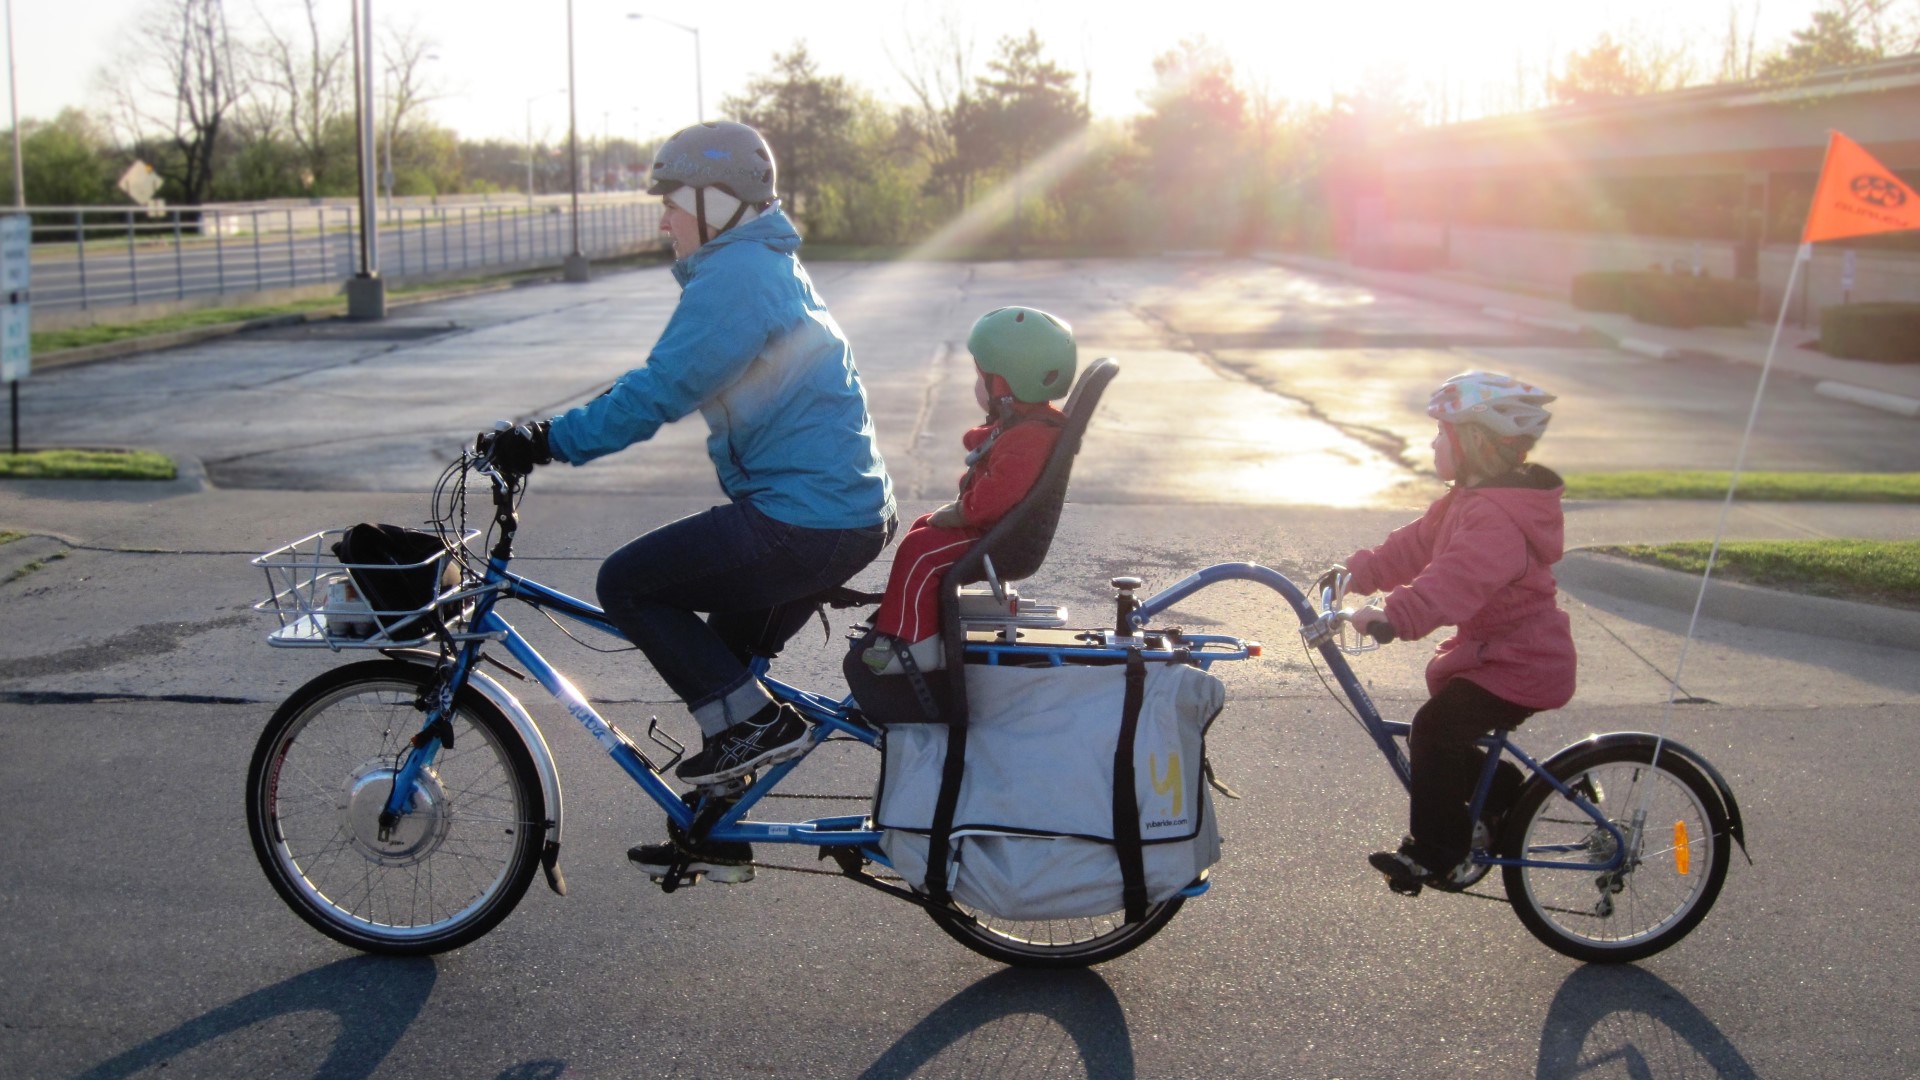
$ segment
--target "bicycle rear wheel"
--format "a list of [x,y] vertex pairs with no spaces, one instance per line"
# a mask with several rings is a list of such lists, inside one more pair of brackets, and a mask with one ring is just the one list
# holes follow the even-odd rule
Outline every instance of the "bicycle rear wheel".
[[412,794],[412,809],[383,840],[377,822],[423,714],[414,705],[435,674],[432,668],[397,660],[376,660],[331,670],[300,688],[278,709],[259,739],[246,783],[249,830],[257,858],[277,892],[307,923],[344,944],[369,952],[412,955],[442,952],[466,944],[496,926],[520,901],[537,869],[545,826],[544,798],[531,756],[505,716],[476,690],[463,686],[451,716],[452,748],[442,748]]
[[[1644,806],[1646,813],[1636,855],[1616,871],[1504,866],[1505,888],[1519,918],[1539,940],[1563,954],[1588,962],[1629,962],[1653,955],[1684,938],[1710,910],[1723,884],[1729,863],[1728,822],[1718,791],[1706,777],[1677,753],[1666,752],[1652,765],[1652,744],[1598,747],[1555,766],[1556,775],[1589,801],[1633,843],[1633,815]],[[1600,866],[1612,860],[1617,843],[1582,808],[1541,781],[1529,786],[1508,818],[1501,851],[1505,856]]]
[[1148,907],[1142,921],[1128,924],[1120,912],[1097,917],[1055,920],[1008,920],[956,903],[946,910],[927,909],[930,916],[941,929],[971,950],[1004,964],[1036,968],[1082,968],[1114,959],[1143,944],[1165,926],[1180,909],[1186,898],[1178,895]]

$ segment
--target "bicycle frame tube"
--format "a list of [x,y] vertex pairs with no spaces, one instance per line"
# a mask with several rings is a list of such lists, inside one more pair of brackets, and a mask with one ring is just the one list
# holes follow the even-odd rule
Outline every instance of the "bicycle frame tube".
[[[1286,577],[1273,569],[1255,563],[1224,563],[1205,567],[1141,603],[1129,616],[1131,626],[1141,629],[1155,616],[1203,588],[1226,581],[1248,581],[1266,586],[1285,598],[1304,628],[1318,620],[1306,595]],[[1336,646],[1330,642],[1317,646],[1340,687],[1357,709],[1363,725],[1403,785],[1410,786],[1410,766],[1405,753],[1394,740],[1394,735],[1406,735],[1410,725],[1385,720]]]

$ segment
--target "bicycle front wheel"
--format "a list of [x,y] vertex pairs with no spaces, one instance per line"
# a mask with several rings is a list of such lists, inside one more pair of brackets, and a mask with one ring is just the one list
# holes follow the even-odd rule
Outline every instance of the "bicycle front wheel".
[[[1557,775],[1620,831],[1629,847],[1629,859],[1616,870],[1504,866],[1504,885],[1518,917],[1539,940],[1561,953],[1587,962],[1631,962],[1657,953],[1683,938],[1704,918],[1720,892],[1729,865],[1728,822],[1718,791],[1699,770],[1670,750],[1653,765],[1651,744],[1594,748],[1554,767]],[[1528,787],[1509,817],[1501,852],[1507,857],[1601,867],[1613,860],[1618,844],[1582,807],[1542,782]]]
[[1143,920],[1129,924],[1120,912],[1098,917],[1052,920],[1008,920],[956,903],[946,910],[927,909],[929,914],[941,929],[971,950],[1004,964],[1036,968],[1081,968],[1111,960],[1143,944],[1167,924],[1184,903],[1184,897],[1178,895],[1147,907]]
[[500,923],[521,899],[537,869],[545,827],[544,799],[531,755],[502,712],[471,687],[462,687],[451,716],[452,746],[442,748],[411,794],[411,810],[383,837],[377,822],[423,716],[415,704],[435,675],[431,667],[395,660],[378,660],[337,668],[304,685],[279,708],[256,744],[246,785],[249,829],[255,853],[278,894],[309,924],[342,943],[369,952],[410,955],[437,953],[469,943]]

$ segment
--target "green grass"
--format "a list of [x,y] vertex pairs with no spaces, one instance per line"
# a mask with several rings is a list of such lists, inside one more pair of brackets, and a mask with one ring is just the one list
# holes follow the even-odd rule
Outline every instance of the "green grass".
[[171,480],[178,474],[174,462],[163,455],[148,451],[115,451],[66,449],[23,452],[19,454],[0,453],[0,479],[104,479]]
[[[1920,541],[1812,540],[1808,541],[1748,541],[1723,543],[1714,567],[1715,578],[1812,595],[1920,609]],[[1704,570],[1710,544],[1704,540],[1664,544],[1600,547],[1591,550],[1698,575]]]
[[8,530],[0,530],[0,546],[10,543],[23,538],[25,534]]
[[291,314],[331,310],[336,313],[345,313],[345,301],[337,296],[268,306],[203,309],[130,324],[96,326],[32,333],[31,348],[35,355],[135,338],[152,336],[209,326],[222,325]]
[[[1920,503],[1920,473],[1742,472],[1736,498],[1748,501],[1823,501],[1863,503]],[[1566,497],[1574,499],[1725,499],[1730,475],[1726,472],[1688,471],[1643,471],[1608,473],[1579,473],[1566,475]]]

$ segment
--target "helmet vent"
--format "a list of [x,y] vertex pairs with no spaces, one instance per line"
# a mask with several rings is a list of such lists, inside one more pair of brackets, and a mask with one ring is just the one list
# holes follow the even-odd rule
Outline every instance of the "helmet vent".
[[1017,312],[1014,321],[1017,322],[1024,322],[1025,312]]

